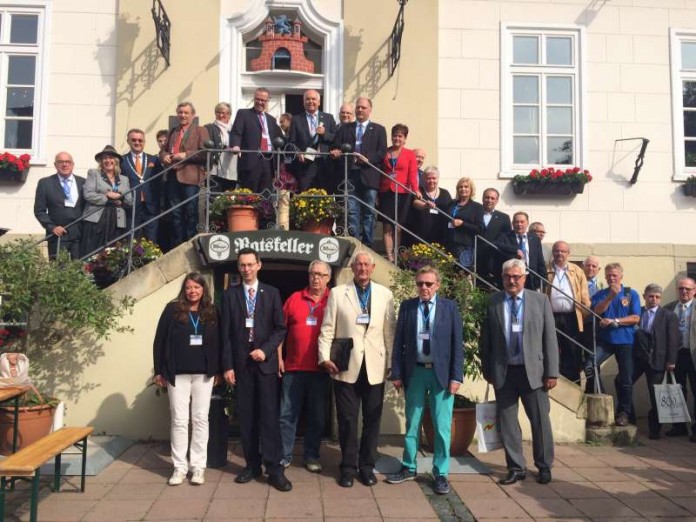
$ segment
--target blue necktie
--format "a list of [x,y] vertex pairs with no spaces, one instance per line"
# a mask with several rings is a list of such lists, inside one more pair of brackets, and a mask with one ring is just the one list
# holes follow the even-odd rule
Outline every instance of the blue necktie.
[[63,179],[61,181],[63,188],[65,198],[68,202],[72,202],[71,188],[69,179]]
[[355,151],[357,152],[361,152],[362,147],[363,129],[363,124],[359,123],[357,127],[356,140],[356,144]]
[[511,353],[515,358],[521,353],[522,345],[522,331],[513,331],[512,324],[521,324],[519,316],[519,308],[518,303],[519,297],[511,297],[510,336]]
[[[423,327],[425,332],[430,332],[430,324],[429,315],[430,311],[429,309],[430,301],[423,301]],[[430,339],[426,340],[423,340],[422,343],[423,354],[426,356],[430,355],[431,351],[430,346]]]

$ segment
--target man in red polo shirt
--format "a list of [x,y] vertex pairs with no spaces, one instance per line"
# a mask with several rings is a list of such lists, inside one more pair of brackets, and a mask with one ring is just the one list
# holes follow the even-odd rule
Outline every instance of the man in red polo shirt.
[[319,460],[319,449],[325,421],[325,405],[328,375],[318,364],[318,340],[329,293],[327,288],[331,275],[331,267],[323,261],[315,260],[310,263],[308,271],[309,275],[308,287],[292,294],[284,304],[284,312],[287,330],[281,367],[283,373],[280,425],[283,449],[282,465],[286,467],[290,464],[295,441],[297,423],[303,404],[307,405],[303,456],[306,469],[317,474],[323,469]]

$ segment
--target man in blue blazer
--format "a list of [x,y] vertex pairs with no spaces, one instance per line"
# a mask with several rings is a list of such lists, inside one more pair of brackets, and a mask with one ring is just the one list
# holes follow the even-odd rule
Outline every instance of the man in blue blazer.
[[440,285],[440,276],[436,268],[425,266],[418,270],[416,278],[418,297],[403,302],[400,307],[392,352],[391,380],[396,390],[405,389],[406,407],[406,431],[401,471],[388,476],[387,482],[395,484],[414,479],[416,475],[416,458],[421,422],[427,393],[429,396],[429,407],[432,414],[435,434],[433,462],[434,492],[440,494],[446,494],[451,490],[447,479],[449,468],[451,427],[454,398],[463,380],[463,364],[464,360],[462,322],[457,304],[453,301],[437,295]]
[[[129,212],[135,212],[135,220],[134,224],[136,228],[159,214],[160,208],[160,194],[161,178],[149,181],[158,171],[159,157],[144,152],[145,140],[145,135],[142,130],[134,128],[127,132],[127,142],[130,148],[129,152],[122,155],[121,174],[128,178],[131,188],[137,188],[133,195],[133,209]],[[156,220],[137,230],[136,237],[144,237],[153,242],[157,243],[158,227],[158,221]]]

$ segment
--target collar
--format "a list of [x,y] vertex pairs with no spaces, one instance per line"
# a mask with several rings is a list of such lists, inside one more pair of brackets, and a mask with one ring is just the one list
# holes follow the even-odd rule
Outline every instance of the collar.
[[659,308],[659,306],[656,306],[652,308],[647,308],[646,306],[646,311],[654,313],[656,313]]
[[[435,293],[431,299],[429,301],[430,304],[432,305],[436,304],[437,298],[437,293]],[[425,302],[419,297],[418,299],[419,301],[419,305]]]
[[74,175],[72,172],[69,176],[65,177],[61,176],[60,174],[56,173],[56,176],[57,174],[59,180],[61,183],[67,180],[74,184],[75,181]]
[[[301,297],[306,300],[314,301],[314,299],[310,291],[309,287],[305,287],[302,291]],[[329,293],[329,289],[327,287],[324,292],[319,298],[318,302],[320,302],[328,298]]]
[[[505,300],[509,302],[510,301],[512,300],[512,295],[505,291]],[[524,289],[522,289],[515,297],[520,298],[522,301],[523,299]]]
[[562,267],[560,267],[554,263],[553,264],[553,268],[555,272],[564,271],[562,272],[567,272],[569,269],[569,265],[566,265]]
[[364,130],[366,130],[370,122],[370,120],[368,119],[361,123],[356,120],[356,130],[358,126],[362,125]]
[[258,289],[259,283],[258,278],[253,284],[249,285],[245,283],[243,283],[243,288],[245,295],[248,295],[248,292],[249,288],[253,288],[255,292],[256,295],[258,295]]
[[371,280],[369,280],[367,285],[364,288],[360,286],[358,282],[354,279],[353,282],[355,288],[360,290],[362,291],[366,291],[371,288]]
[[320,111],[317,111],[317,112],[313,114],[306,111],[305,110],[306,117],[312,118],[316,117],[318,120],[320,113]]
[[678,302],[679,305],[684,305],[688,308],[691,307],[692,304],[694,300],[692,299],[685,303]]

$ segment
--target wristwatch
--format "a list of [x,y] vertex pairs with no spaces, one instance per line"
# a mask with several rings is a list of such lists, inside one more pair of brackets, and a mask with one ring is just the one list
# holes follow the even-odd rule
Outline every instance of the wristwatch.
[[614,328],[618,328],[620,326],[618,318],[614,318],[613,322],[614,320],[613,326]]

